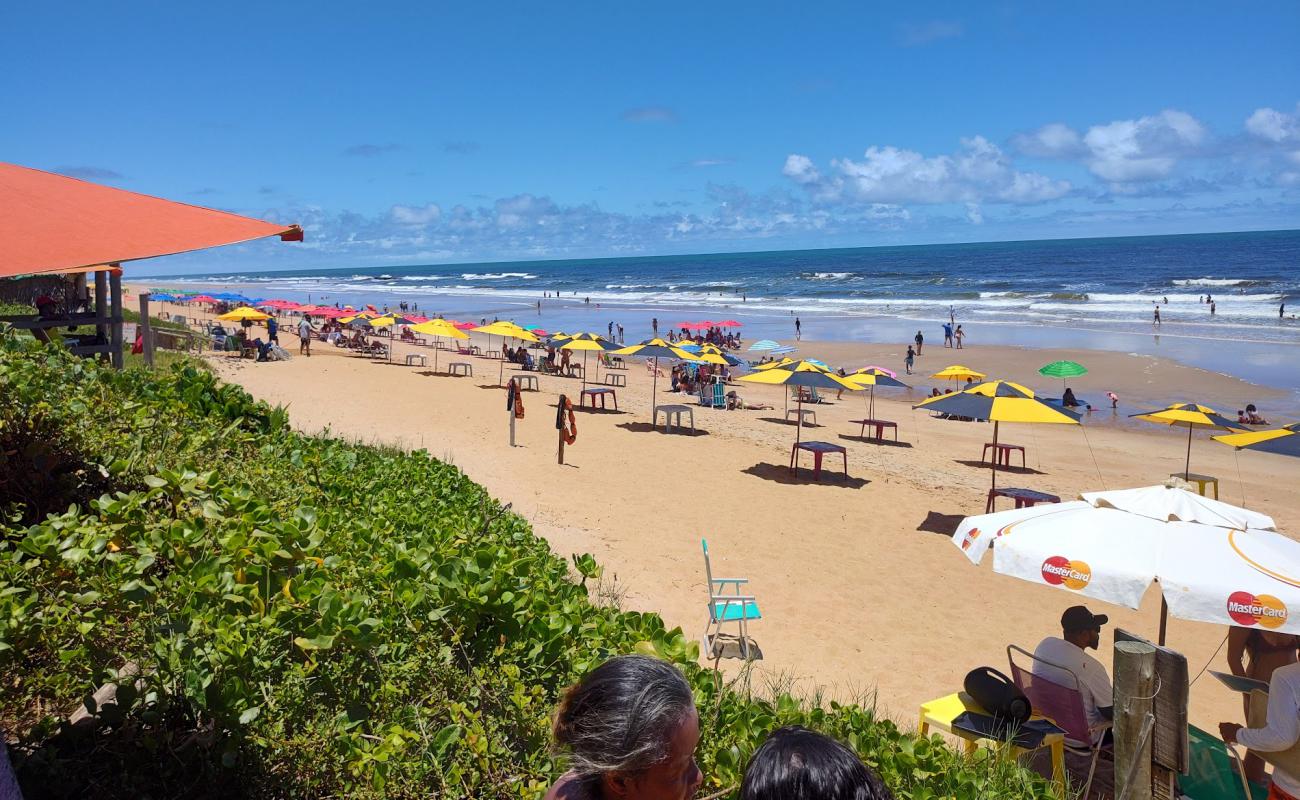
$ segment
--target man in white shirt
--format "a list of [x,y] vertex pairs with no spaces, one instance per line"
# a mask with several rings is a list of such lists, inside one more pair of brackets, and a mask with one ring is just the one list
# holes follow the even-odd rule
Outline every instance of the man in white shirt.
[[311,339],[315,330],[311,323],[310,315],[304,314],[298,325],[298,334],[300,341],[300,354],[304,354],[309,357]]
[[[1294,663],[1274,669],[1270,679],[1266,726],[1262,728],[1246,728],[1236,723],[1220,723],[1220,735],[1226,743],[1236,742],[1252,750],[1264,753],[1286,751],[1300,741],[1300,663]],[[1300,800],[1300,779],[1274,766],[1269,795],[1270,800]]]
[[[1084,605],[1069,607],[1061,617],[1062,636],[1044,638],[1035,649],[1034,674],[1069,688],[1074,687],[1076,678],[1089,727],[1094,732],[1093,741],[1099,741],[1108,732],[1113,710],[1113,692],[1111,683],[1103,664],[1084,651],[1088,648],[1097,649],[1100,642],[1100,628],[1109,621],[1107,615],[1094,615]],[[1087,743],[1070,741],[1077,746]]]

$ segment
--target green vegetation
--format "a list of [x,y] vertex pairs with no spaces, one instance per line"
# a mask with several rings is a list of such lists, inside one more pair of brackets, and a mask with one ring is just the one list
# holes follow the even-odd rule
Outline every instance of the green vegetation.
[[[285,414],[193,367],[117,372],[8,333],[0,338],[0,514],[0,725],[20,740],[12,754],[28,797],[360,797],[538,798],[564,767],[547,753],[549,716],[564,686],[614,653],[651,652],[680,664],[695,688],[704,731],[698,754],[709,794],[737,786],[748,753],[778,724],[801,723],[827,731],[855,747],[902,799],[1050,797],[1044,781],[985,753],[966,760],[934,739],[919,739],[857,705],[816,706],[777,691],[761,699],[721,683],[697,662],[697,645],[657,617],[592,603],[599,567],[588,555],[574,558],[579,578],[529,528],[453,467],[420,452],[406,453],[292,432]],[[116,681],[118,703],[99,706],[90,696],[99,686]],[[78,704],[94,713],[86,729],[67,723]]]

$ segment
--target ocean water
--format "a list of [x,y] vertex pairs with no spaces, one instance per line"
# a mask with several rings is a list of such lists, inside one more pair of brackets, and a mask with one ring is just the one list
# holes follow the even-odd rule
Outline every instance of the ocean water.
[[[1278,320],[1283,301],[1300,313],[1300,231],[1265,232],[792,251],[450,265],[423,265],[213,274],[160,279],[171,285],[241,285],[255,297],[394,306],[402,300],[448,315],[504,315],[533,306],[545,293],[558,294],[566,303],[622,310],[632,317],[691,310],[714,318],[787,319],[790,314],[858,321],[870,318],[929,321],[948,318],[950,310],[968,329],[985,325],[1031,325],[1110,332],[1151,333],[1154,303],[1160,305],[1165,335],[1252,341],[1300,341],[1300,319]],[[1216,315],[1201,300],[1208,295],[1215,299]]]

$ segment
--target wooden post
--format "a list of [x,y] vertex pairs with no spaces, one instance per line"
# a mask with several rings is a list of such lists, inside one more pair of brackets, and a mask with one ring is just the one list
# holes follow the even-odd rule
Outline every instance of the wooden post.
[[1124,641],[1114,644],[1114,710],[1113,717],[1115,748],[1115,775],[1116,797],[1126,800],[1152,800],[1152,725],[1148,720],[1152,713],[1155,679],[1155,648],[1146,643]]
[[154,342],[150,322],[149,304],[151,295],[146,291],[139,294],[140,318],[140,326],[143,348],[142,354],[145,365],[150,367],[154,366]]
[[[97,320],[102,320],[108,317],[108,302],[107,271],[102,269],[94,272],[95,289],[94,306],[94,312]],[[96,334],[100,343],[108,343],[108,327],[102,322],[96,321]]]
[[507,387],[509,401],[507,404],[507,409],[509,416],[509,443],[512,448],[516,446],[516,410],[514,406],[515,400],[515,395],[516,381],[512,378]]
[[110,329],[111,363],[115,368],[120,369],[124,366],[122,349],[123,345],[123,324],[121,274],[117,264],[115,264],[109,274],[110,294],[111,325]]

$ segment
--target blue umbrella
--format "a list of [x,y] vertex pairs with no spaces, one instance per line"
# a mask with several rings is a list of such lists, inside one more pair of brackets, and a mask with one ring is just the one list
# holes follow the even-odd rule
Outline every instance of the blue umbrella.
[[757,351],[774,350],[782,346],[778,342],[764,339],[754,343],[748,349],[751,351]]

